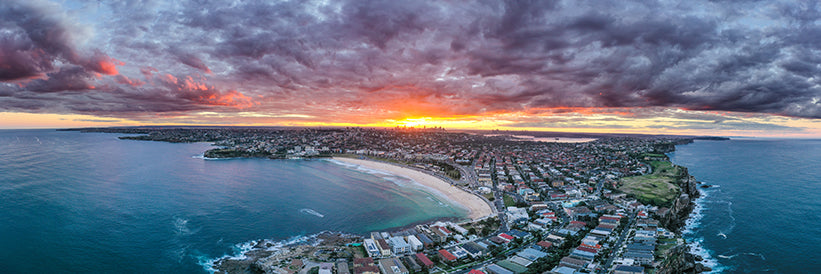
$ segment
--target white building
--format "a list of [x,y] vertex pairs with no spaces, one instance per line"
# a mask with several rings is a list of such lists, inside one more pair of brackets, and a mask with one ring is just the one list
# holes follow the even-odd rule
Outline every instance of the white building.
[[511,226],[518,223],[524,223],[528,221],[529,217],[528,213],[527,212],[527,208],[508,207],[506,212],[507,222],[508,220],[508,225]]
[[365,239],[363,244],[370,258],[371,257],[378,257],[381,255],[377,246],[377,243],[372,239]]
[[392,248],[392,253],[397,255],[409,253],[411,250],[411,246],[401,237],[393,237],[389,238],[389,241]]
[[411,247],[411,248],[414,252],[422,250],[424,246],[422,242],[415,236],[413,235],[411,235],[407,237],[408,242]]

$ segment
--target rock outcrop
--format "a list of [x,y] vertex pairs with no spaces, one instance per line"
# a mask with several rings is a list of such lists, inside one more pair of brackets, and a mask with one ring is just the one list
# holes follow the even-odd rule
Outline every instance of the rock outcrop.
[[711,271],[712,269],[698,262],[702,260],[699,256],[689,253],[689,247],[685,244],[681,244],[667,251],[664,259],[657,268],[656,274],[692,273],[699,273]]
[[[700,196],[697,180],[689,174],[687,168],[683,167],[681,175],[677,179],[677,183],[680,188],[681,192],[680,196],[674,201],[668,212],[660,217],[660,224],[669,230],[678,233],[684,225],[695,207],[694,201]],[[658,265],[656,273],[662,274],[681,273],[699,273],[712,270],[697,261],[703,260],[698,256],[691,254],[689,246],[685,244],[681,244],[667,251],[664,257],[665,259]]]
[[675,200],[667,213],[660,218],[661,225],[671,231],[678,232],[684,225],[695,206],[693,201],[700,196],[697,182],[693,176],[689,175],[687,168],[681,167],[683,170],[682,175],[677,179],[677,183],[680,188],[681,192],[680,196]]

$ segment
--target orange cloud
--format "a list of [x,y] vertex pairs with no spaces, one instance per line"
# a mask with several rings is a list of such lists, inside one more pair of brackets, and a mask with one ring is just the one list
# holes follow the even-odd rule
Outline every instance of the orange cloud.
[[110,57],[105,54],[100,52],[96,52],[90,59],[88,62],[88,68],[92,69],[93,71],[107,75],[117,75],[118,71],[116,67],[125,65],[125,63],[116,59]]
[[193,100],[203,104],[218,106],[226,106],[240,108],[245,108],[253,106],[255,104],[251,97],[246,96],[243,94],[235,90],[230,90],[224,94],[216,93],[203,93],[198,97]]

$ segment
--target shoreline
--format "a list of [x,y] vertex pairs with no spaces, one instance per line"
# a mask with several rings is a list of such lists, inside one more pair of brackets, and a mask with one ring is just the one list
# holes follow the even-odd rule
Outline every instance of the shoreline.
[[407,178],[422,186],[438,192],[432,194],[439,194],[451,202],[464,208],[468,211],[468,218],[474,221],[493,215],[493,211],[486,202],[474,194],[468,192],[450,184],[436,177],[426,173],[409,168],[387,163],[370,160],[359,159],[340,157],[334,157],[330,159],[349,164],[358,165],[366,168],[383,171],[398,176]]
[[[695,176],[691,175],[688,168],[673,162],[671,158],[667,154],[669,163],[680,166],[684,168],[687,179],[685,185],[680,182],[678,184],[682,192],[691,196],[684,210],[688,211],[685,218],[681,218],[680,226],[677,233],[685,242],[684,246],[686,247],[684,253],[688,258],[688,262],[694,265],[697,273],[719,273],[726,269],[711,255],[711,250],[706,249],[703,245],[703,237],[699,238],[696,234],[696,230],[702,225],[703,212],[704,208],[703,203],[708,195],[706,189],[701,187],[704,183],[696,179]],[[684,144],[676,144],[673,148],[673,152],[677,150],[678,146],[692,144],[692,142]],[[682,271],[677,268],[676,271]],[[683,267],[684,265],[678,266]]]
[[717,258],[713,257],[714,251],[708,249],[703,245],[704,237],[699,237],[696,233],[697,229],[701,228],[702,223],[701,221],[704,216],[703,209],[704,211],[704,203],[708,195],[705,189],[698,189],[700,196],[693,201],[694,208],[686,222],[681,233],[682,238],[686,240],[691,254],[701,257],[703,260],[700,262],[705,266],[710,267],[712,270],[705,273],[720,273],[726,270],[726,266],[718,262]]

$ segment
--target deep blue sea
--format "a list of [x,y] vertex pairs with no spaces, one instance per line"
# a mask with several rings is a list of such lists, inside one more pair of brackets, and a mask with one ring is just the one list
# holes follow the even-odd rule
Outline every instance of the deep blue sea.
[[699,180],[716,187],[704,190],[705,197],[699,201],[698,213],[689,225],[685,238],[694,243],[700,253],[709,257],[713,267],[724,273],[821,273],[821,256],[817,255],[821,247],[821,140],[736,139],[729,141],[697,141],[693,144],[677,146],[677,151],[669,154],[673,162],[689,168],[689,172]]
[[50,130],[0,130],[0,273],[204,273],[209,260],[237,253],[245,243],[262,238],[282,241],[327,230],[363,234],[370,231],[388,229],[441,218],[464,218],[467,212],[406,179],[375,171],[325,160],[277,160],[253,159],[207,160],[197,156],[211,147],[205,143],[179,144],[143,141],[119,140],[117,134],[66,132]]

